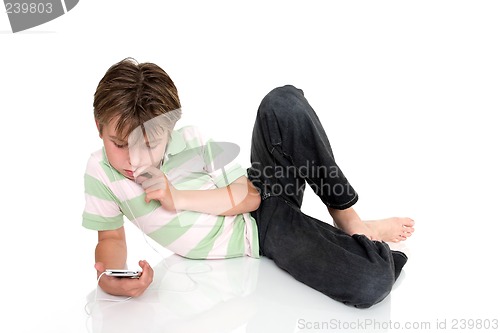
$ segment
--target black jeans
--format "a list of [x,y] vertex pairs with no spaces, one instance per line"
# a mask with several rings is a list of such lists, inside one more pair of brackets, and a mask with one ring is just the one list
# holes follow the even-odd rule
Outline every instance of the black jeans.
[[365,235],[349,235],[332,225],[306,215],[300,211],[306,182],[328,207],[343,209],[351,207],[359,197],[336,163],[329,141],[320,121],[301,90],[290,85],[273,89],[262,101],[258,111],[252,137],[251,156],[252,165],[248,170],[249,178],[260,192],[262,199],[260,207],[252,214],[257,221],[261,254],[272,259],[279,267],[287,271],[296,279],[338,301],[361,308],[369,307],[383,300],[389,293],[407,259],[403,252],[391,251],[387,243],[369,240]]

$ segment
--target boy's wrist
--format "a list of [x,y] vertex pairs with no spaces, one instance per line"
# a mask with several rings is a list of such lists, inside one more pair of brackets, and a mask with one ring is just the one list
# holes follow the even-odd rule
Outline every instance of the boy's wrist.
[[185,204],[187,201],[186,195],[186,191],[182,190],[179,190],[172,186],[170,188],[170,193],[172,202],[175,209],[175,210],[179,211],[181,210],[185,210]]

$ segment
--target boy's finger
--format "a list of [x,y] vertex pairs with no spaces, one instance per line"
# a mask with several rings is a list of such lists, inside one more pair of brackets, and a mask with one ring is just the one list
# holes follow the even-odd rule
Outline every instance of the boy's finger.
[[149,166],[145,168],[137,171],[138,174],[136,178],[141,178],[142,180],[143,181],[149,179],[156,178],[160,176],[163,176],[164,174],[161,170],[157,168],[152,166]]
[[161,189],[166,190],[167,185],[165,180],[164,177],[160,177],[162,178],[158,178],[150,179],[144,182],[140,185],[144,188],[143,189],[151,191],[152,190],[156,190]]
[[142,273],[141,277],[143,277],[147,278],[151,275],[153,274],[153,270],[147,261],[143,260],[141,260],[140,262],[139,260],[139,265],[142,269]]
[[149,188],[146,192],[146,195],[145,200],[148,204],[151,200],[156,200],[162,203],[164,199],[164,194],[165,192],[161,190],[151,190],[150,192]]
[[140,260],[138,263],[140,267],[144,270],[145,269],[149,266],[148,262],[145,260]]
[[146,288],[152,283],[153,279],[153,273],[152,269],[148,266],[146,267],[144,267],[141,275],[138,280],[140,281],[143,288]]
[[102,274],[100,273],[104,272],[105,268],[104,264],[101,262],[96,262],[94,266],[94,267],[99,274]]

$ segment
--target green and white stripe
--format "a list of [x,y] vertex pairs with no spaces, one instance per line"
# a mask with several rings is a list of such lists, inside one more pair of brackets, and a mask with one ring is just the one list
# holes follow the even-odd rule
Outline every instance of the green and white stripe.
[[[121,227],[124,222],[123,215],[159,244],[182,256],[195,259],[214,258],[228,258],[246,255],[257,258],[259,257],[257,229],[255,221],[249,213],[232,216],[219,216],[189,211],[173,212],[165,211],[157,201],[145,202],[145,195],[141,186],[123,176],[109,165],[103,148],[92,154],[88,162],[84,179],[85,185],[86,206],[83,215],[83,227],[95,230],[112,230]],[[205,143],[195,127],[185,127],[179,130],[174,131],[167,149],[165,161],[161,168],[175,187],[179,189],[190,189],[203,190],[226,186],[241,176],[246,176],[246,171],[234,162],[221,169],[208,172],[207,164],[213,163],[215,146]],[[209,152],[206,147],[212,148]]]

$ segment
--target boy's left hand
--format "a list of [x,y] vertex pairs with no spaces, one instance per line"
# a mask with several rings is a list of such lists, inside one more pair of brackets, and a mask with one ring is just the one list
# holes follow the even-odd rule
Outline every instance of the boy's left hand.
[[146,194],[145,200],[148,204],[151,200],[155,200],[159,201],[163,208],[170,211],[175,211],[176,209],[174,203],[174,193],[176,190],[172,184],[168,180],[166,176],[160,169],[150,166],[142,171],[140,175],[135,178],[136,182],[141,185],[144,190]]
[[94,266],[97,272],[98,276],[102,276],[99,281],[99,286],[106,292],[113,295],[137,297],[143,294],[153,281],[154,273],[153,269],[146,260],[139,261],[139,265],[142,269],[142,275],[138,278],[122,278],[103,275],[106,266],[101,262],[97,262]]

